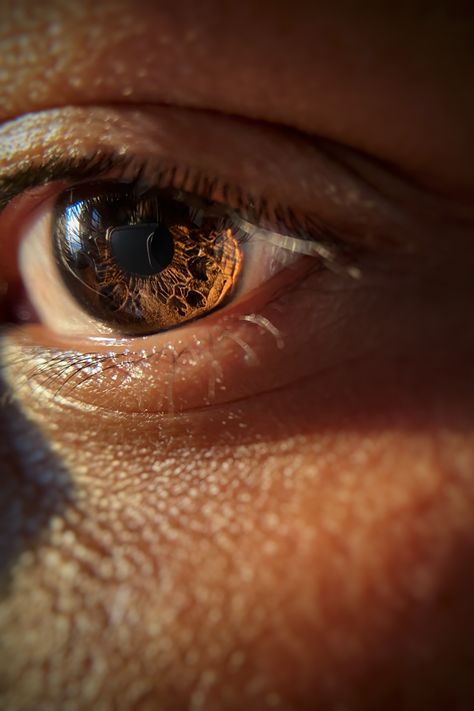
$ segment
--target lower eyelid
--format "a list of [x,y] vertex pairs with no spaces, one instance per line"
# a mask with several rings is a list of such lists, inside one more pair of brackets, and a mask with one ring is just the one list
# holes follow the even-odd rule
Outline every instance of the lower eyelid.
[[[58,402],[94,406],[102,409],[126,412],[151,412],[170,413],[181,412],[227,401],[233,389],[232,378],[238,373],[243,374],[261,364],[261,344],[256,344],[263,334],[272,342],[272,349],[285,343],[277,327],[267,319],[254,314],[247,314],[241,318],[227,318],[225,324],[209,329],[200,337],[195,335],[175,342],[169,339],[150,351],[95,352],[61,351],[34,346],[23,339],[10,336],[8,345],[3,347],[2,361],[13,364],[7,367],[9,381],[15,383],[15,388],[33,388],[43,401],[52,399]],[[258,335],[251,332],[257,329],[261,331]]]
[[[230,402],[270,389],[293,377],[295,372],[284,365],[297,347],[297,339],[288,333],[287,323],[291,320],[290,330],[304,333],[303,310],[298,314],[299,286],[305,283],[309,266],[307,262],[283,284],[259,297],[259,301],[249,299],[245,305],[190,324],[185,328],[150,337],[125,341],[92,340],[79,342],[77,349],[59,341],[41,326],[17,327],[4,334],[0,357],[5,364],[6,379],[17,393],[32,391],[36,402],[51,402],[123,412],[177,413]],[[287,288],[292,290],[291,295],[287,290],[284,307],[280,303],[282,294]]]

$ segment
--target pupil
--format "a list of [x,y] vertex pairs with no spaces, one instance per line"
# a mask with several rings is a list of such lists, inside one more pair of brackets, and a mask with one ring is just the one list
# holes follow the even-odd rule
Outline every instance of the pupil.
[[110,229],[110,241],[112,254],[116,262],[125,273],[145,277],[154,275],[164,270],[172,262],[174,251],[174,240],[169,230],[164,224],[148,223],[145,224],[120,226]]

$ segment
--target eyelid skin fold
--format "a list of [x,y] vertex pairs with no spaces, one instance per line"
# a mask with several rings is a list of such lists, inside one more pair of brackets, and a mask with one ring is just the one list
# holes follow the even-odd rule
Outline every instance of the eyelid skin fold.
[[[255,378],[261,379],[257,366],[268,360],[269,352],[277,352],[283,348],[285,339],[275,322],[278,314],[262,313],[271,304],[273,289],[282,290],[275,286],[262,289],[263,293],[238,310],[222,316],[218,314],[201,325],[190,325],[185,333],[166,334],[155,344],[156,339],[131,339],[128,343],[114,337],[109,345],[88,339],[75,338],[76,350],[71,350],[71,344],[49,334],[42,328],[18,328],[5,335],[3,358],[8,371],[13,364],[11,383],[16,381],[17,387],[33,387],[35,395],[59,402],[64,395],[69,403],[75,402],[83,406],[99,406],[131,412],[171,412],[197,408],[234,397],[229,390],[229,382],[234,384],[231,390],[235,389],[235,371],[251,369],[246,378],[245,392],[255,387]],[[274,240],[283,239],[284,235],[261,230],[260,241],[263,246],[270,235]],[[308,264],[292,274],[292,282],[308,273]],[[288,254],[293,261],[298,255],[276,244],[271,248]],[[35,265],[37,270],[43,258],[39,252]],[[245,222],[247,230],[256,227]],[[274,387],[273,376],[267,386]],[[143,381],[147,383],[146,391],[141,387]],[[44,233],[47,239],[51,231],[47,229]],[[28,374],[22,369],[28,363]],[[143,180],[143,171],[138,172]],[[47,272],[41,267],[43,276]]]
[[[467,709],[474,700],[474,601],[474,328],[474,219],[464,222],[467,249],[459,248],[458,224],[436,199],[425,200],[376,157],[409,158],[415,167],[425,155],[447,185],[467,125],[445,122],[473,98],[461,53],[447,51],[470,33],[460,8],[450,2],[365,3],[193,0],[0,0],[0,44],[4,49],[4,115],[40,108],[0,126],[0,275],[16,308],[0,322],[0,549],[0,707],[5,709],[163,711],[262,711]],[[115,184],[142,196],[155,189],[192,192],[197,205],[208,201],[231,216],[243,257],[235,292],[206,316],[157,333],[135,336],[95,331],[80,313],[73,333],[71,302],[43,265],[55,238],[50,216],[70,206],[68,191]],[[144,211],[128,211],[101,225],[124,272],[142,275],[152,263],[126,262],[116,243],[117,229],[168,223]],[[14,292],[17,260],[24,283],[27,260],[39,279],[28,284],[28,293],[49,292],[51,314],[26,313]],[[213,107],[222,113],[135,103],[145,99]],[[314,135],[229,115],[234,112],[290,123]],[[354,153],[349,146],[366,147],[373,157]],[[338,149],[319,135],[340,138]],[[448,82],[454,93],[435,93]],[[453,96],[463,84],[463,101]]]
[[0,129],[0,203],[35,180],[62,179],[65,166],[70,174],[67,179],[74,181],[74,170],[84,170],[86,161],[92,159],[100,169],[113,157],[113,163],[154,163],[166,167],[178,166],[182,177],[187,169],[194,180],[200,175],[224,185],[233,186],[235,193],[241,185],[244,200],[254,195],[257,203],[263,198],[314,220],[315,225],[326,225],[355,245],[405,251],[413,232],[402,213],[378,191],[327,154],[322,143],[287,129],[209,113],[164,107],[120,108],[94,107],[68,107],[25,116],[5,124]]

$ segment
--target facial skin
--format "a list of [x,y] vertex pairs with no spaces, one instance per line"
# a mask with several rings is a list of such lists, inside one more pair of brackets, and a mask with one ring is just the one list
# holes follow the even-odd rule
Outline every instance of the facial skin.
[[[41,151],[68,152],[101,142],[186,160],[287,200],[311,202],[330,224],[355,225],[353,240],[375,244],[376,266],[362,264],[363,277],[357,283],[338,271],[313,272],[271,304],[261,296],[242,313],[261,313],[285,338],[281,349],[267,330],[231,320],[232,327],[258,358],[252,366],[235,343],[222,345],[225,390],[205,405],[200,388],[200,365],[176,378],[176,411],[152,411],[166,384],[161,369],[149,374],[138,398],[136,383],[114,391],[109,381],[57,397],[15,356],[19,330],[4,336],[3,390],[16,390],[0,411],[2,478],[0,645],[0,696],[2,708],[249,709],[421,709],[470,708],[473,703],[474,400],[472,307],[473,296],[474,101],[472,95],[472,9],[456,16],[448,3],[407,3],[390,12],[381,3],[312,3],[172,2],[36,3],[0,3],[0,102],[3,121],[36,113],[25,131],[0,135],[0,176]],[[7,264],[20,216],[10,205],[0,219],[0,262]],[[328,162],[292,134],[273,123],[331,141]],[[32,344],[66,349],[68,343],[40,328],[26,331]],[[202,337],[221,323],[215,314],[182,332]],[[41,110],[82,107],[61,123],[40,116]]]

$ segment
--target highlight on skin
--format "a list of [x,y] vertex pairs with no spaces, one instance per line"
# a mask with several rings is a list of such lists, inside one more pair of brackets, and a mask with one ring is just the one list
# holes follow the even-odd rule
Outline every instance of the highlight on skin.
[[[460,18],[448,3],[402,3],[391,9],[376,3],[271,3],[172,2],[88,1],[80,3],[5,1],[0,24],[0,472],[0,705],[3,709],[252,709],[470,709],[473,699],[474,408],[472,98],[471,10]],[[54,253],[55,207],[71,190],[100,183],[192,194],[191,202],[229,216],[241,260],[234,285],[218,307],[167,329],[134,336],[86,311],[61,276]]]

